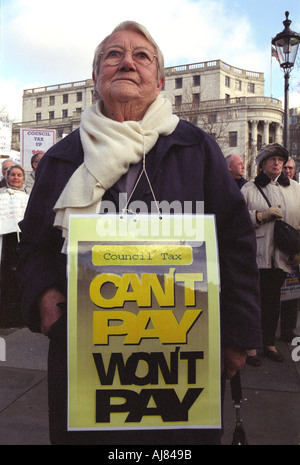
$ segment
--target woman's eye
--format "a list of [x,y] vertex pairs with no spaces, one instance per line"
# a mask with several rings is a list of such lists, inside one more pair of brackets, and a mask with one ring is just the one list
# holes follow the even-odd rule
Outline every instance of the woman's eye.
[[140,59],[150,60],[149,59],[149,57],[147,53],[142,51],[138,52],[137,52],[135,56]]
[[107,57],[119,57],[121,54],[121,52],[117,50],[112,50],[107,53]]

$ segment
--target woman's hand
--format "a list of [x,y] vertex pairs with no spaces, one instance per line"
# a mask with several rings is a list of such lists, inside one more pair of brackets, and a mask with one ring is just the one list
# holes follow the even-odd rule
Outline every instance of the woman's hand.
[[256,215],[258,223],[265,223],[273,220],[276,218],[282,219],[283,217],[281,211],[277,208],[273,207],[271,207],[261,212],[257,212]]
[[288,264],[294,267],[295,267],[299,266],[300,262],[300,253],[293,256],[294,257],[289,257],[288,262]]
[[57,304],[61,303],[66,301],[66,297],[59,291],[55,288],[51,288],[46,291],[40,299],[39,303],[41,322],[41,333],[47,336],[51,327],[59,318],[62,314],[62,311]]
[[247,355],[246,352],[235,348],[226,347],[222,348],[221,359],[221,372],[225,374],[226,378],[231,379],[245,364]]

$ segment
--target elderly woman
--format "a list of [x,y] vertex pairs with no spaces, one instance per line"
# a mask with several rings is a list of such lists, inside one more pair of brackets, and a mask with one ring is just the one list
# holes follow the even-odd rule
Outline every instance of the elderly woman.
[[[185,121],[181,121],[173,114],[170,102],[160,95],[164,80],[163,58],[158,46],[144,27],[130,20],[118,26],[96,49],[93,66],[93,78],[98,102],[83,113],[80,128],[50,149],[39,164],[25,219],[21,224],[23,235],[19,273],[23,296],[24,311],[30,328],[48,335],[50,339],[49,356],[49,393],[51,442],[55,444],[78,443],[123,444],[177,444],[220,443],[220,432],[213,430],[186,430],[118,432],[78,433],[66,431],[66,320],[61,308],[66,298],[66,255],[61,252],[67,233],[69,213],[98,213],[101,202],[108,201],[119,211],[119,192],[129,194],[133,203],[140,199],[150,208],[154,193],[157,201],[192,201],[195,211],[197,201],[204,201],[206,213],[216,214],[218,232],[222,288],[221,302],[222,336],[222,360],[227,376],[232,376],[246,361],[245,349],[260,346],[261,338],[258,293],[258,272],[255,260],[255,236],[244,200],[228,171],[223,155],[215,141],[200,129]],[[142,168],[144,158],[147,178],[144,174],[136,186],[136,181]]]
[[[264,349],[265,355],[276,362],[284,361],[283,357],[275,346],[275,334],[280,312],[280,299],[281,287],[287,274],[291,272],[291,263],[297,265],[299,257],[289,257],[274,246],[274,222],[276,218],[281,218],[298,230],[300,230],[300,187],[297,182],[287,177],[282,173],[283,167],[288,159],[288,151],[276,142],[265,146],[259,151],[256,161],[260,171],[254,182],[247,183],[242,189],[256,233],[257,245],[257,262],[260,274],[261,311]],[[255,350],[248,352],[247,363],[259,367],[260,361]],[[270,208],[258,188],[256,183],[260,186],[272,206]]]
[[[18,256],[17,253],[17,247],[19,239],[19,232],[11,232],[0,236],[1,263],[0,270],[1,287],[0,310],[0,327],[18,327],[23,325],[24,321],[21,312],[19,299],[18,286],[16,275],[16,268]],[[6,170],[6,187],[0,188],[0,195],[6,193],[17,196],[19,193],[26,195],[24,188],[25,173],[23,169],[20,165],[13,164]]]
[[7,169],[6,174],[6,187],[2,187],[0,190],[0,194],[1,193],[7,192],[7,189],[11,189],[18,190],[24,192],[25,192],[24,181],[25,183],[25,172],[22,166],[17,164],[13,164]]

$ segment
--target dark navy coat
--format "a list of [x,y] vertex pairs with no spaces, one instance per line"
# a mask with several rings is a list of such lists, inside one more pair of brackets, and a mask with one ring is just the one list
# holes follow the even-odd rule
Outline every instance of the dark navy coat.
[[[244,200],[226,165],[223,154],[215,141],[199,128],[185,121],[180,121],[175,131],[170,136],[160,136],[154,148],[146,155],[146,167],[157,201],[192,201],[195,209],[197,201],[204,201],[205,213],[215,214],[216,218],[220,264],[221,290],[221,332],[223,344],[249,349],[260,347],[261,343],[258,272],[256,262],[256,241],[254,232]],[[26,322],[33,331],[40,331],[40,323],[37,302],[40,295],[48,288],[56,285],[65,294],[67,286],[66,271],[66,257],[61,252],[63,241],[60,230],[53,227],[54,216],[53,207],[70,177],[83,161],[83,152],[78,129],[54,146],[47,152],[38,165],[35,184],[31,194],[24,220],[20,223],[22,234],[18,272],[22,296],[22,306]],[[154,198],[144,175],[133,194],[132,201],[143,200],[149,207]],[[118,189],[114,186],[105,193],[104,199],[111,200],[117,205],[118,199]]]

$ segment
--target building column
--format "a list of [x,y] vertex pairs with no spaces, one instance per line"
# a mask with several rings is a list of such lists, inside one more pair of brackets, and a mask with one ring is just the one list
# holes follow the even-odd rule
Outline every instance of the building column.
[[283,142],[282,139],[282,134],[281,127],[279,123],[276,123],[275,126],[275,142],[281,144],[281,146]]
[[257,154],[257,134],[258,120],[250,120],[251,126],[251,135],[250,154],[249,158],[250,170],[250,180],[253,180],[256,176],[257,175],[256,162],[255,162]]
[[264,121],[263,134],[263,145],[265,145],[269,144],[269,121],[264,120],[266,121]]

